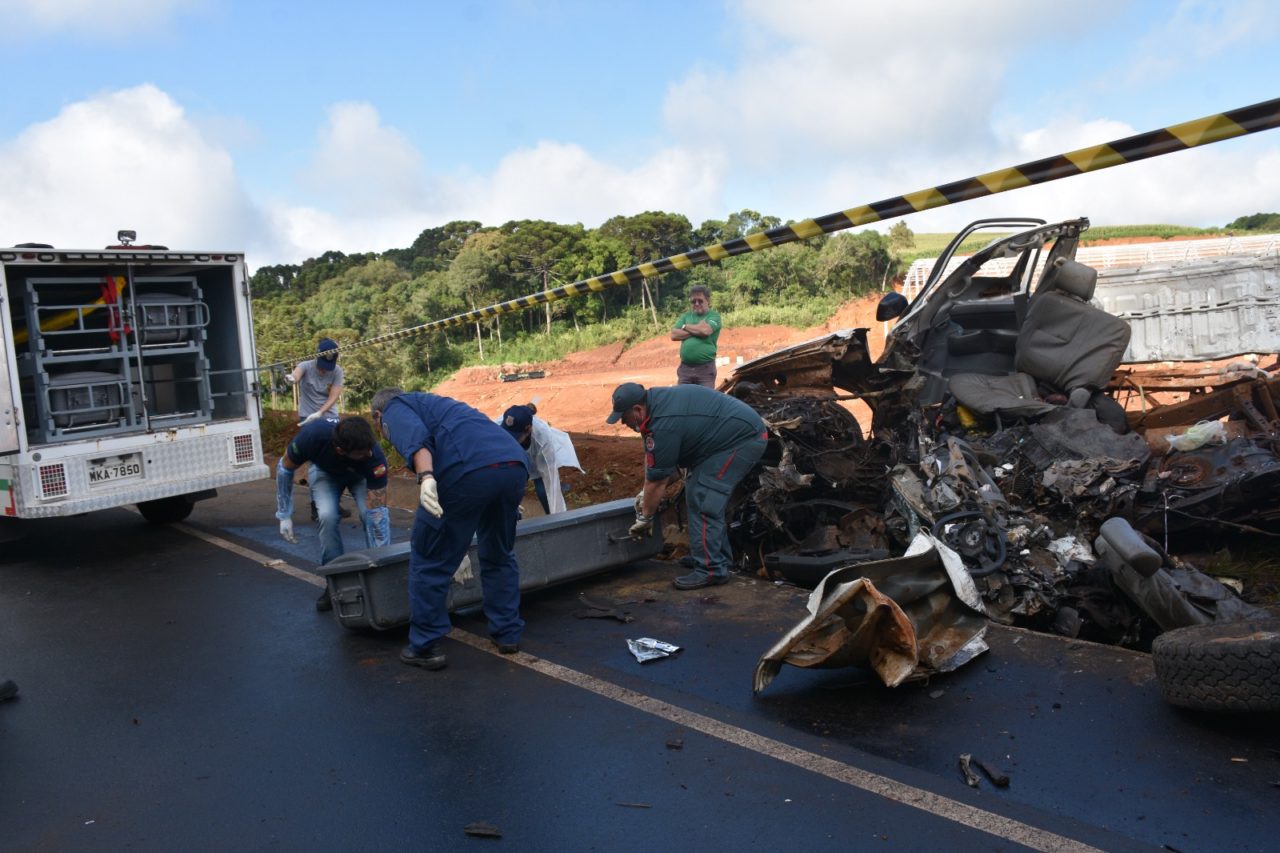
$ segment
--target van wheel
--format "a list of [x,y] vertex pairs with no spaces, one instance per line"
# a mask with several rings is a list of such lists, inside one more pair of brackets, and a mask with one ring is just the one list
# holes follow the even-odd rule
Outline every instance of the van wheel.
[[140,502],[137,506],[141,514],[149,523],[162,525],[184,521],[192,512],[195,505],[184,496],[175,496],[162,499]]
[[1253,619],[1226,623],[1215,623],[1174,629],[1155,638],[1152,651],[1156,673],[1165,699],[1175,706],[1206,711],[1280,711],[1280,619]]

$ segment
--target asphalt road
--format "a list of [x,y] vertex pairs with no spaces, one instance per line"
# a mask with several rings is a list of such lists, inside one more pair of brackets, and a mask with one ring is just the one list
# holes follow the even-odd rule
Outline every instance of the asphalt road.
[[[458,615],[446,670],[430,674],[397,662],[404,635],[351,632],[315,609],[313,527],[294,548],[276,538],[269,482],[226,490],[183,525],[157,529],[125,510],[33,523],[26,541],[0,549],[0,676],[20,683],[20,697],[0,704],[0,850],[199,850],[460,849],[489,844],[520,850],[801,849],[1089,849],[1263,850],[1273,846],[1280,777],[1280,734],[1274,720],[1224,720],[1185,714],[1163,704],[1146,655],[1004,629],[990,631],[991,652],[949,676],[889,690],[861,671],[784,671],[759,698],[750,693],[754,662],[803,612],[805,592],[742,577],[708,595],[671,589],[672,566],[650,561],[526,597],[524,654],[502,658],[489,649],[481,616]],[[969,752],[1009,774],[1009,788],[966,787],[957,764]],[[626,649],[626,637],[652,636],[684,647],[674,658],[640,666]],[[631,612],[633,623],[581,618],[583,594]],[[477,822],[497,828],[502,840],[468,837],[463,828]]]

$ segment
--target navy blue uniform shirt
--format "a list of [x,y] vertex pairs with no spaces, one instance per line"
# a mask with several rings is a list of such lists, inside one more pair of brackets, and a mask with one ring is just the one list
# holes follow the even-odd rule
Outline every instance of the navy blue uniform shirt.
[[454,399],[429,393],[413,392],[393,398],[381,414],[388,439],[411,467],[416,451],[425,447],[432,455],[433,475],[441,487],[447,487],[469,472],[491,465],[517,463],[528,470],[528,454],[505,429],[474,408]]
[[352,459],[338,453],[333,445],[333,434],[337,423],[319,419],[302,427],[288,446],[287,456],[296,466],[308,462],[317,466],[344,485],[352,485],[364,478],[369,489],[380,489],[387,485],[387,461],[381,447],[375,444],[371,456],[363,459]]

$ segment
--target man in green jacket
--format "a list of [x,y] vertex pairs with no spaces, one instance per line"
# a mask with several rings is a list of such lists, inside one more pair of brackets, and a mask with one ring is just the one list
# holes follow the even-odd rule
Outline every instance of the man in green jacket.
[[681,315],[670,335],[672,341],[681,341],[680,352],[681,363],[677,372],[677,384],[695,384],[714,389],[716,385],[716,364],[718,336],[722,328],[721,316],[710,307],[710,290],[699,284],[690,289],[691,310]]
[[738,399],[695,384],[647,389],[636,383],[622,383],[613,391],[613,410],[606,422],[613,424],[620,420],[629,428],[641,434],[644,444],[646,472],[644,487],[636,502],[637,520],[630,530],[632,537],[648,536],[666,483],[676,474],[677,467],[688,469],[685,485],[690,549],[694,564],[692,573],[674,578],[676,589],[688,590],[726,583],[734,560],[726,523],[726,509],[735,486],[751,471],[767,447],[768,433],[760,414]]

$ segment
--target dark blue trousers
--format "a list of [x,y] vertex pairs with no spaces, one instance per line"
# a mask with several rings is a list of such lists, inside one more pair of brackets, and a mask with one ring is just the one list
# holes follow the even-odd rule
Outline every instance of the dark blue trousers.
[[411,536],[409,592],[411,608],[410,643],[418,652],[448,633],[451,628],[446,601],[452,580],[475,535],[477,542],[478,569],[483,590],[483,607],[490,635],[500,643],[518,643],[524,624],[519,614],[519,571],[513,550],[519,506],[527,484],[527,472],[521,464],[484,467],[468,473],[446,488],[442,483],[439,494],[444,517],[437,519],[418,507]]

